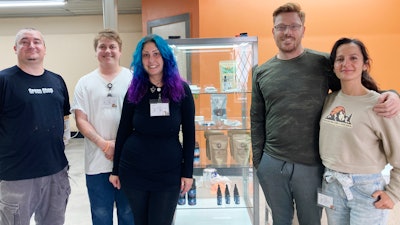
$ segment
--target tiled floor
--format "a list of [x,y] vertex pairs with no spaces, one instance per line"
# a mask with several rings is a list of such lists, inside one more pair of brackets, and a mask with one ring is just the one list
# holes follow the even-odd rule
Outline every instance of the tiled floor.
[[[65,151],[70,165],[69,176],[70,176],[71,194],[67,205],[66,218],[65,225],[92,225],[91,221],[91,217],[89,203],[85,181],[84,164],[84,159],[83,138],[78,138],[76,139],[71,139],[66,147]],[[32,217],[31,225],[35,224]],[[117,224],[116,220],[113,224]]]
[[83,138],[79,138],[70,140],[68,144],[66,149],[66,153],[70,166],[70,177],[71,193],[69,201],[67,206],[66,219],[65,225],[91,225],[91,218],[90,209],[86,186],[85,180],[84,165],[84,157]]

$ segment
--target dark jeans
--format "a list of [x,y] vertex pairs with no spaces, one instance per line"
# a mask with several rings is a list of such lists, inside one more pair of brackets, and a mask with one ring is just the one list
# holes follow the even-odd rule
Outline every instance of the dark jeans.
[[264,153],[257,171],[257,175],[266,198],[267,202],[271,209],[273,221],[273,225],[291,225],[294,214],[294,204],[296,207],[297,215],[300,225],[320,225],[321,223],[322,208],[317,205],[317,198],[318,188],[321,188],[323,172],[324,170],[322,165],[312,166],[291,163],[276,159]]
[[180,190],[178,189],[174,191],[142,191],[124,187],[122,187],[123,191],[125,192],[135,216],[135,225],[171,225],[172,223],[179,195]]
[[109,181],[110,173],[101,173],[103,174],[91,175],[86,175],[86,183],[88,191],[90,203],[92,219],[93,225],[113,225],[113,221],[114,201],[117,209],[118,225],[134,225],[134,220],[132,212],[130,208],[129,203],[125,195],[122,191],[115,188],[113,186]]

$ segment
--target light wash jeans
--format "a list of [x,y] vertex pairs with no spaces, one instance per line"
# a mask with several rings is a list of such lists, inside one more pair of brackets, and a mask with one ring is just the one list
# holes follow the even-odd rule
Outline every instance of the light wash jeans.
[[327,195],[333,198],[333,209],[325,208],[329,225],[365,225],[369,224],[378,225],[385,225],[387,222],[388,214],[388,210],[378,209],[375,208],[374,203],[377,199],[372,198],[372,194],[378,190],[383,190],[386,183],[381,173],[375,174],[346,174],[326,169],[323,180],[322,189],[323,194]]

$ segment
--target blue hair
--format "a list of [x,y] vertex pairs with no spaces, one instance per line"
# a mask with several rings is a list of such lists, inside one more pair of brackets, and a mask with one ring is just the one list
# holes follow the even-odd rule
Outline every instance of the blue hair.
[[133,60],[131,64],[131,68],[133,69],[133,78],[131,83],[128,89],[128,100],[133,103],[138,103],[143,97],[149,89],[150,82],[148,73],[144,69],[142,61],[142,52],[143,48],[146,43],[151,42],[155,43],[161,55],[164,62],[163,71],[163,77],[162,79],[163,83],[162,94],[161,92],[162,98],[169,98],[176,102],[178,102],[184,98],[185,94],[183,83],[184,83],[182,78],[179,73],[177,63],[174,55],[172,50],[165,40],[161,37],[155,34],[151,34],[146,36],[140,40],[133,55]]

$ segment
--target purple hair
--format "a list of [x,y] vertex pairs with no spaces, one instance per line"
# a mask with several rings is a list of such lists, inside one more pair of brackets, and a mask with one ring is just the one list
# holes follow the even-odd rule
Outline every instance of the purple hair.
[[162,82],[163,80],[162,97],[165,98],[169,98],[176,102],[178,102],[185,97],[185,93],[183,83],[184,80],[180,76],[175,58],[171,48],[164,39],[157,35],[152,34],[147,36],[146,36],[140,40],[133,55],[133,60],[131,66],[133,69],[133,78],[131,83],[128,89],[128,100],[133,103],[138,103],[143,97],[149,89],[150,82],[148,73],[144,69],[142,61],[142,51],[145,44],[149,42],[154,42],[159,51],[161,55],[164,62],[163,73]]

